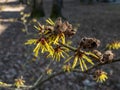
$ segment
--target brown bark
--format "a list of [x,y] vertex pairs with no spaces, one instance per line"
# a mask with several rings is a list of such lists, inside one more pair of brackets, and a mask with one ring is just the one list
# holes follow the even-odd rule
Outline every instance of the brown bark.
[[44,17],[45,15],[43,7],[43,0],[33,0],[32,10],[31,17],[34,18]]
[[51,13],[50,17],[55,19],[59,17],[63,17],[62,13],[63,1],[64,0],[53,0],[52,10]]

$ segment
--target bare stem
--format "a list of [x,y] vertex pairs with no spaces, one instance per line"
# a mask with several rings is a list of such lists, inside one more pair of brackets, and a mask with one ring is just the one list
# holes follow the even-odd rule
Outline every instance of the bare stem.
[[[33,90],[39,86],[39,83],[41,83],[41,81],[43,78],[46,72],[43,72],[34,84],[31,89],[32,90]],[[52,59],[48,65],[47,65],[46,69],[48,69],[50,67],[53,62]]]
[[[57,76],[62,75],[68,72],[66,71],[67,72],[60,70],[62,71],[60,71],[57,73],[53,74],[47,78],[42,81],[41,80],[42,76],[43,78],[43,74],[41,75],[35,83],[34,85],[25,85],[21,87],[22,88],[18,90],[24,90],[29,89],[33,90],[37,88],[38,87],[39,87],[45,83],[46,82]],[[90,67],[85,71],[84,72],[80,70],[76,70],[76,69],[71,72],[85,73],[86,73],[91,70],[97,67],[103,66],[104,65],[113,63],[118,62],[120,61],[120,58],[118,58],[116,59],[111,62],[100,63],[100,62],[95,65]],[[14,84],[6,84],[8,85],[3,86],[5,85],[0,85],[0,88],[14,88],[15,90]],[[48,65],[48,68],[51,64],[51,61]]]
[[61,45],[71,50],[72,51],[76,51],[77,49],[71,46],[64,44],[60,42],[59,42]]
[[[17,90],[17,88],[13,85],[15,84],[8,84],[6,85],[0,85],[0,89],[1,90],[1,88],[6,88],[8,90],[8,89],[13,90]],[[19,90],[27,90],[33,86],[31,85],[26,85],[22,86]]]
[[[119,58],[115,60],[114,60],[111,62],[99,63],[95,65],[88,68],[88,70],[84,71],[84,72],[80,70],[73,70],[72,72],[85,73],[86,73],[91,70],[99,66],[103,66],[104,65],[113,63],[118,62],[120,61],[120,58]],[[68,72],[62,71],[61,71],[59,72],[54,74],[50,76],[44,80],[39,83],[37,83],[38,85],[36,86],[41,86],[42,85],[46,82],[57,76],[67,73]]]
[[[85,70],[84,73],[85,73],[97,67],[102,66],[104,65],[113,63],[118,62],[120,61],[120,58],[118,58],[112,61],[113,62],[108,62],[108,61],[104,63],[100,63],[100,62],[95,65],[88,68],[88,70]],[[74,70],[74,72],[83,72],[79,70],[78,70]]]

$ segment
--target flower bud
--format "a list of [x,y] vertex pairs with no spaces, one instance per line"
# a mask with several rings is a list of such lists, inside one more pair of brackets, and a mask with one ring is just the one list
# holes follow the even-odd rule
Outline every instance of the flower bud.
[[100,51],[96,50],[93,50],[93,52],[99,59],[100,61],[103,57],[103,55]]
[[103,54],[103,58],[101,60],[102,64],[103,63],[107,61],[112,61],[114,57],[114,55],[111,50],[109,50],[105,51],[105,53]]
[[82,47],[84,49],[91,49],[96,48],[100,46],[100,40],[99,40],[95,38],[90,38],[84,37],[86,38],[82,38],[80,42],[80,47]]

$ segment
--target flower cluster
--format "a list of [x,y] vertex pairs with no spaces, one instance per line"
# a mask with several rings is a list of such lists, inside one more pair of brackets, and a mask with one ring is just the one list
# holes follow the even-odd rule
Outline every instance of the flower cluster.
[[71,65],[69,64],[67,65],[63,65],[62,69],[65,71],[69,72],[70,74],[71,69]]
[[[82,71],[84,71],[88,69],[87,63],[93,65],[94,65],[94,63],[92,59],[92,58],[99,59],[99,57],[90,51],[87,50],[90,49],[96,48],[100,46],[100,40],[99,40],[95,38],[90,38],[84,37],[86,38],[82,38],[80,42],[79,47],[75,50],[75,54],[67,59],[65,62],[66,63],[71,61],[69,60],[73,60],[72,63],[72,69],[73,69],[79,65]],[[85,50],[82,50],[83,49]]]
[[50,55],[50,54],[46,57],[52,57],[53,60],[60,61],[61,58],[64,58],[70,56],[66,53],[69,52],[69,49],[64,47],[62,47],[58,45],[54,48],[53,53],[53,55]]
[[[51,56],[52,58],[58,60],[56,61],[60,61],[61,56],[63,59],[64,57],[63,53],[67,56],[69,55],[65,52],[68,51],[66,47],[66,49],[63,47],[59,47],[60,44],[58,43],[61,42],[62,44],[66,44],[66,38],[64,37],[69,36],[71,36],[75,34],[75,30],[73,29],[72,25],[67,22],[68,21],[62,22],[61,18],[58,18],[54,23],[51,19],[47,19],[46,21],[48,25],[42,25],[39,23],[38,22],[38,26],[33,26],[37,29],[40,36],[38,39],[32,39],[28,40],[25,44],[27,45],[31,45],[32,44],[36,45],[36,46],[33,51],[35,57],[38,57],[40,49],[42,54],[43,53],[48,52],[48,54],[49,52],[48,57]],[[55,47],[57,48],[54,48]]]
[[63,19],[59,18],[55,21],[55,23],[51,21],[53,20],[50,19],[46,20],[50,25],[54,26],[54,32],[58,34],[60,33],[64,33],[65,35],[70,36],[74,35],[76,32],[77,31],[73,28],[72,24],[71,24],[67,21],[62,22],[62,20]]
[[8,84],[0,81],[0,86],[7,86]]
[[49,75],[51,75],[53,71],[53,70],[49,68],[50,69],[46,69],[46,73]]
[[36,46],[33,51],[36,58],[37,56],[38,58],[39,51],[41,48],[41,53],[48,52],[52,55],[53,51],[53,49],[51,45],[49,45],[49,44],[45,38],[41,38],[37,39],[31,39],[26,42],[25,45],[32,44],[36,44]]
[[20,15],[23,17],[20,18],[23,23],[27,23],[27,20],[29,16],[30,18],[30,14],[28,13],[20,12]]
[[105,81],[107,80],[105,79],[108,79],[107,73],[101,70],[96,70],[94,75],[94,79],[98,82],[103,83]]
[[[73,69],[79,64],[81,68],[82,71],[89,69],[88,68],[86,64],[86,62],[90,63],[90,64],[94,65],[93,61],[89,58],[89,55],[94,55],[95,56],[94,54],[87,52],[83,52],[77,51],[74,56],[69,57],[65,62],[66,63],[73,59],[72,69]],[[96,57],[97,57],[98,56],[96,56]],[[78,64],[78,62],[79,62],[79,63]]]
[[14,85],[18,88],[23,87],[25,82],[25,80],[23,80],[23,77],[19,77],[21,78],[15,79],[15,81]]
[[111,50],[108,50],[103,53],[103,54],[99,51],[98,50],[94,50],[93,53],[100,58],[97,59],[102,63],[104,63],[108,61],[112,61],[114,57],[115,56]]
[[[70,37],[76,33],[76,31],[71,24],[67,21],[63,21],[61,20],[63,19],[59,18],[54,22],[49,18],[46,20],[47,24],[43,25],[37,22],[37,26],[33,26],[38,30],[38,35],[39,37],[35,39],[31,39],[26,42],[25,44],[27,45],[31,45],[31,44],[35,45],[35,47],[33,51],[35,57],[37,57],[39,56],[39,52],[44,53],[46,53],[46,57],[56,61],[61,61],[59,60],[64,59],[66,60],[63,60],[64,64],[62,68],[64,72],[70,72],[74,70],[78,67],[80,67],[81,69],[79,70],[84,72],[94,67],[97,62],[98,65],[98,61],[102,66],[102,64],[113,60],[115,55],[114,54],[111,50],[102,51],[102,52],[96,49],[100,46],[101,41],[95,38],[93,38],[85,37],[81,39],[78,45],[79,46],[75,48],[70,45],[67,42],[67,38],[65,37]],[[95,80],[98,82],[104,82],[107,78],[108,80],[107,73],[101,70],[97,70],[96,72],[95,70]],[[120,42],[115,42],[110,44],[109,45],[108,43],[107,48],[112,49],[116,49],[120,48]],[[52,69],[47,69],[46,72],[49,75],[51,75],[53,71]],[[16,86],[19,87],[19,82],[18,83],[17,81]],[[23,81],[22,83],[24,83]],[[70,52],[71,51],[73,52]],[[70,55],[72,56],[69,56]]]
[[59,40],[60,41],[64,44],[65,44],[65,37],[68,36],[70,37],[71,36],[75,34],[76,32],[75,28],[74,30],[72,26],[68,21],[62,22],[61,18],[58,18],[55,22],[55,23],[50,19],[46,20],[46,22],[50,25],[52,26],[47,26],[47,27],[49,30],[48,34],[49,32],[49,36],[48,36],[51,42],[52,40],[54,44],[58,44]]
[[114,41],[108,44],[107,45],[106,47],[109,49],[119,49],[120,47],[120,42],[118,41]]

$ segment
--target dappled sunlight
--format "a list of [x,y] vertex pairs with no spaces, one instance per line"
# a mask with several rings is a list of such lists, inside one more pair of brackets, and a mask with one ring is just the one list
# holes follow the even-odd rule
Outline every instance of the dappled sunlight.
[[22,10],[23,12],[26,7],[27,6],[19,4],[19,1],[17,0],[0,0],[0,5],[1,3],[0,8],[0,22],[12,22],[16,21],[16,19],[20,17],[20,13]]
[[11,2],[15,2],[19,0],[0,0],[0,3],[6,3],[7,1],[7,3]]
[[4,25],[0,24],[0,35],[7,29],[8,25]]
[[[20,16],[20,14],[19,13],[25,9],[25,5],[23,5],[19,4],[19,0],[0,0],[0,35],[3,34],[4,31],[8,28],[10,24],[16,21]],[[7,23],[9,24],[6,24]]]
[[0,19],[0,22],[7,22],[12,23],[10,22],[14,22],[18,19],[12,18],[8,19]]
[[7,11],[11,12],[18,11],[16,12],[24,10],[26,8],[20,5],[18,6],[10,6],[4,5],[6,6],[2,6],[2,12],[6,12]]

